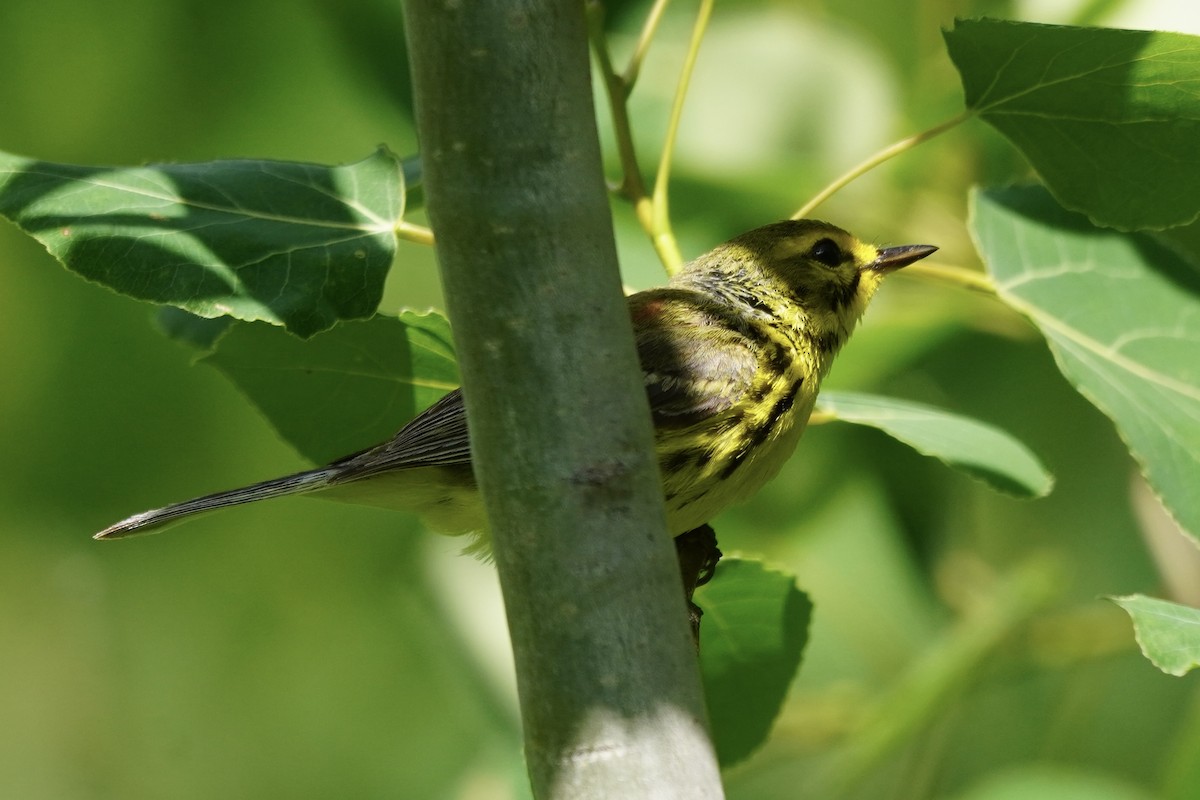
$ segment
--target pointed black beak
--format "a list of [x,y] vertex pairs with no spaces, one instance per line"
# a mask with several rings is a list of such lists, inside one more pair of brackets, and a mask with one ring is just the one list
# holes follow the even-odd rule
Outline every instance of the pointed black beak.
[[884,273],[888,273],[924,258],[935,252],[939,248],[929,245],[907,245],[886,248],[879,250],[877,257],[867,268]]

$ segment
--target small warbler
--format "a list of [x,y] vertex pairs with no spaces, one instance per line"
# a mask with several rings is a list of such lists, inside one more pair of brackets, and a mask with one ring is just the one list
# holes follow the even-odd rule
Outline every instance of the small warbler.
[[[747,499],[778,472],[806,428],[821,382],[886,274],[935,252],[933,245],[911,245],[879,249],[832,225],[812,220],[788,220],[764,226],[732,239],[684,266],[665,287],[632,294],[628,303],[656,433],[656,445],[670,533],[675,536],[702,526],[731,504]],[[471,469],[468,426],[460,390],[452,391],[405,426],[389,441],[319,468],[137,514],[96,533],[97,540],[153,532],[186,517],[247,502],[300,493],[417,513],[437,532],[476,535],[468,551],[487,553],[486,519]]]

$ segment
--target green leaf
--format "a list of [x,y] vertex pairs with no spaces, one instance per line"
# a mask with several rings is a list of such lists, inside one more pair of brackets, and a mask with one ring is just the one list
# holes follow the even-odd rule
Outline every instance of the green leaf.
[[[1004,300],[1032,319],[1047,339],[1061,371],[1080,392],[1111,418],[1169,512],[1193,536],[1200,532],[1200,493],[1196,489],[1200,466],[1200,286],[1200,270],[1149,234],[1126,234],[1096,228],[1082,216],[1064,210],[1040,187],[977,191],[971,196],[971,227],[977,246]],[[1020,399],[1036,411],[1036,397],[1025,397]]]
[[110,168],[52,164],[0,153],[0,212],[43,244],[62,264],[86,278],[133,297],[175,306],[206,318],[225,316],[279,324],[304,337],[329,328],[339,320],[367,318],[376,310],[395,250],[394,224],[405,207],[401,162],[382,148],[367,159],[351,165],[335,167],[286,162],[241,160]]
[[1129,614],[1133,622],[1137,641],[1144,655],[1163,672],[1180,677],[1200,664],[1200,610],[1141,595],[1109,598]]
[[219,339],[215,351],[201,360],[217,368],[238,386],[287,442],[315,463],[323,463],[389,439],[401,426],[460,382],[447,320],[439,314],[404,312],[397,318],[378,316],[365,321],[343,323],[306,341],[266,325],[238,325]]
[[1200,146],[1200,37],[1174,33],[1069,27],[989,20],[958,20],[954,29],[944,34],[950,56],[961,75],[967,105],[1020,149],[1064,207],[1086,213],[1096,223],[1124,230],[1168,227],[1188,223],[1200,216]]
[[1048,494],[1053,485],[1053,478],[1030,450],[1004,431],[979,421],[929,406],[890,398],[850,392],[821,392],[817,407],[842,421],[874,427],[909,445],[924,455],[936,457],[948,465],[984,482],[995,489],[1021,497],[1040,497]]
[[1020,765],[1001,769],[986,776],[977,784],[961,795],[955,795],[955,800],[1152,800],[1152,796],[1137,786],[1119,777],[1101,772],[1086,771],[1068,766],[1043,762]]
[[807,595],[798,589],[792,576],[765,568],[761,563],[730,558],[720,561],[713,580],[697,590],[695,601],[704,611],[701,629],[700,661],[714,741],[722,767],[744,759],[766,739],[798,669],[807,638],[812,605]]
[[231,317],[204,318],[172,306],[166,306],[159,309],[154,319],[162,333],[170,339],[202,351],[211,351],[217,341],[235,322]]

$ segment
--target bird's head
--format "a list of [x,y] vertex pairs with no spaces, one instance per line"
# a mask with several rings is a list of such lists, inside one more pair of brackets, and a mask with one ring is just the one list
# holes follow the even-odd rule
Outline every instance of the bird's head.
[[[785,220],[752,230],[723,244],[687,267],[710,289],[718,281],[728,286],[753,287],[752,305],[767,311],[785,323],[805,329],[812,336],[831,336],[841,341],[847,337],[885,276],[936,251],[936,246],[918,245],[878,248],[833,225],[815,220]],[[745,292],[739,291],[741,301],[750,301]]]

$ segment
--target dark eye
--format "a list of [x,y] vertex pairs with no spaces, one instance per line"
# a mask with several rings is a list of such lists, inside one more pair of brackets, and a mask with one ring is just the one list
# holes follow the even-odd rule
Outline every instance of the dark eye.
[[809,253],[811,258],[829,267],[836,267],[843,261],[843,253],[836,243],[832,240],[828,238],[823,238],[816,242],[812,247]]

